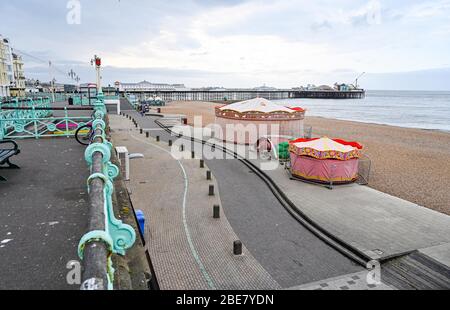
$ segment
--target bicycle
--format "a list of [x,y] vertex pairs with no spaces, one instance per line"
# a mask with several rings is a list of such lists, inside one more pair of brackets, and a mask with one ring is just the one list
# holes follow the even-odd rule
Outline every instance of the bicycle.
[[78,143],[80,143],[82,145],[89,146],[92,141],[94,134],[92,123],[88,123],[78,128],[75,134],[75,137]]

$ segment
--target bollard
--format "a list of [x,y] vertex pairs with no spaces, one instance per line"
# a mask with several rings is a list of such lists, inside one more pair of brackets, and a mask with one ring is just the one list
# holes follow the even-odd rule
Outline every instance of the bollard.
[[184,152],[184,145],[181,145],[180,148],[180,152]]
[[214,196],[215,195],[214,190],[214,185],[210,185],[209,188],[209,196]]
[[191,158],[194,159],[195,159],[195,153],[193,150],[191,153]]
[[169,140],[168,143],[169,146],[172,146],[172,140]]
[[220,206],[218,205],[214,205],[213,210],[213,218],[215,219],[219,219],[220,217]]
[[200,160],[200,168],[204,168],[205,164],[204,166],[204,160]]
[[141,127],[140,132],[140,134],[143,134],[143,129]]
[[211,180],[212,178],[211,171],[208,170],[206,174],[206,176],[207,180]]
[[146,132],[146,138],[149,138],[150,136],[149,132]]
[[159,142],[160,142],[160,136],[156,136],[156,141]]
[[238,256],[241,255],[242,255],[242,242],[238,240],[236,241],[234,241],[233,247],[233,251],[234,255]]

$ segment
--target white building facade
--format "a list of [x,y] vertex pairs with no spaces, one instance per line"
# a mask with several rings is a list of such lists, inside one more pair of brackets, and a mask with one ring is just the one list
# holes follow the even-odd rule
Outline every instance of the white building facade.
[[10,96],[10,90],[11,86],[15,83],[13,68],[13,62],[12,49],[9,41],[7,38],[3,38],[0,34],[0,97],[6,97]]

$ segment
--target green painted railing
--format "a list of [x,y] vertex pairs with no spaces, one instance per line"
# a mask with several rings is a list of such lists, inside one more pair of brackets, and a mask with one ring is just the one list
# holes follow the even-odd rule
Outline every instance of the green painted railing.
[[88,189],[90,197],[90,213],[89,226],[91,230],[80,239],[78,250],[79,257],[83,260],[84,269],[82,289],[98,290],[113,289],[114,275],[115,271],[112,264],[111,254],[125,255],[126,251],[134,245],[136,238],[136,233],[132,227],[115,218],[112,200],[114,188],[113,181],[119,174],[119,168],[111,163],[113,145],[107,140],[105,118],[107,113],[103,97],[100,93],[99,97],[94,105],[95,119],[92,124],[94,136],[90,145],[86,150],[85,157],[91,171],[91,175],[88,180]]
[[126,93],[125,97],[129,103],[134,107],[132,108],[137,108],[139,104],[139,100],[137,99],[135,95],[127,95]]
[[38,98],[32,99],[31,98],[24,100],[15,99],[11,102],[5,103],[0,103],[0,140],[7,139],[16,139],[53,137],[62,136],[69,137],[74,136],[77,129],[92,121],[92,117],[88,116],[70,115],[69,112],[74,113],[66,108],[63,109],[63,115],[55,115],[50,98]]

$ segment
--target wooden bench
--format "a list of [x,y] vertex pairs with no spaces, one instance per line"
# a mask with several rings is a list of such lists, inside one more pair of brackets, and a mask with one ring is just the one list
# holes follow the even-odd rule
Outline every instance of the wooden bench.
[[[13,156],[17,155],[21,152],[20,151],[16,142],[12,141],[0,141],[0,169],[20,169],[20,167],[16,165],[11,163],[9,159]],[[0,181],[6,181],[5,177],[0,176]],[[5,144],[10,144],[12,145],[8,148],[3,146]]]

